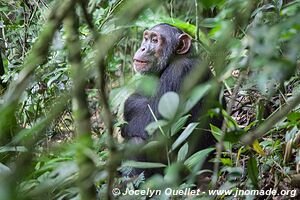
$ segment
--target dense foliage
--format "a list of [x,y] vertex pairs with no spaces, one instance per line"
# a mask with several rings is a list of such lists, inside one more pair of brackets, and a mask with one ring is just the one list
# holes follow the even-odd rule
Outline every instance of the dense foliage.
[[[0,180],[0,199],[146,199],[146,196],[114,196],[113,188],[123,191],[134,188],[164,190],[168,188],[192,188],[229,190],[233,191],[251,189],[290,191],[287,195],[279,195],[276,199],[289,199],[300,195],[300,42],[300,1],[266,0],[190,0],[150,1],[128,0],[63,0],[59,1],[43,0],[24,1],[0,0]],[[139,46],[143,30],[161,22],[168,23],[182,29],[193,37],[197,52],[202,61],[197,72],[185,80],[181,94],[170,92],[161,97],[158,108],[163,118],[148,125],[147,130],[150,135],[157,134],[159,139],[142,146],[131,146],[120,137],[120,128],[124,122],[122,116],[124,101],[136,88],[150,95],[157,84],[157,79],[150,76],[141,76],[135,73],[132,67],[132,56]],[[187,142],[194,130],[200,129],[206,121],[201,121],[205,116],[211,117],[221,113],[224,118],[223,127],[209,126],[218,143],[215,147],[202,150],[192,155],[188,154],[189,147]],[[137,150],[155,154],[164,154],[168,162],[140,162],[129,160]],[[133,167],[162,169],[163,173],[147,179],[141,174],[135,178],[120,175],[130,171]],[[185,113],[199,101],[203,99],[203,114],[196,123],[185,124],[190,116]],[[202,193],[196,196],[173,195],[173,199],[215,199],[234,199],[233,195],[209,195]],[[215,152],[212,161],[215,167],[211,170],[200,170],[205,158],[211,152]],[[224,95],[226,100],[226,108],[212,106],[212,101]],[[213,74],[211,79],[201,84],[199,80],[207,70]],[[155,152],[156,145],[163,141],[167,152]],[[257,199],[259,196],[241,195],[239,199]],[[273,195],[264,195],[262,199],[274,199]],[[156,199],[167,199],[166,194],[162,194]],[[202,174],[209,174],[208,179]]]

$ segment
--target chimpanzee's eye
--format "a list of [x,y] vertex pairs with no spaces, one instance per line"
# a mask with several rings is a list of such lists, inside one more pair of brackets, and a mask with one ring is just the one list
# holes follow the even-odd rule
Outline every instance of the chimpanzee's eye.
[[157,43],[158,41],[157,37],[153,37],[152,40],[153,43]]

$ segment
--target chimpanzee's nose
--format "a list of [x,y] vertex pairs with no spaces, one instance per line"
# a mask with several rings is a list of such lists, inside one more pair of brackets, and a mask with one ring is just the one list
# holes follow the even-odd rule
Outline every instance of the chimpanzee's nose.
[[142,47],[141,50],[143,52],[147,49],[144,47]]

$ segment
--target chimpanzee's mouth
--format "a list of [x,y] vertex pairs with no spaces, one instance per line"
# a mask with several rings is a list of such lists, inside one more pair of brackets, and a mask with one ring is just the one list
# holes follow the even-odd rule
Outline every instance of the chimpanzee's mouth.
[[148,62],[146,61],[136,59],[134,59],[134,63],[139,64],[146,64]]

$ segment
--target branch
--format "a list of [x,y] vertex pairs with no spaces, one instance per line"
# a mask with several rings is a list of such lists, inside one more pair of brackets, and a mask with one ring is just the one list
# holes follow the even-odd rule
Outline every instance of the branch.
[[92,147],[91,131],[90,122],[90,117],[85,89],[86,81],[86,72],[84,68],[81,63],[81,48],[79,34],[78,30],[79,28],[79,21],[78,17],[75,13],[75,6],[71,9],[70,9],[64,23],[67,35],[67,44],[69,61],[71,66],[72,77],[73,81],[73,110],[75,118],[76,131],[78,142],[76,157],[79,169],[79,176],[77,181],[80,191],[81,199],[86,200],[91,200],[96,199],[96,190],[94,184],[94,178],[93,174],[95,170],[95,166],[93,162],[85,153]]

